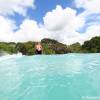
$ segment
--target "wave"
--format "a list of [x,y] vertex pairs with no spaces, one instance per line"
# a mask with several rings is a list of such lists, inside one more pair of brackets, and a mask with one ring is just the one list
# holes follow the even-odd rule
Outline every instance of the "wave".
[[8,59],[21,57],[23,56],[22,53],[17,53],[19,54],[14,54],[12,55],[8,54],[0,57],[0,61],[3,61]]

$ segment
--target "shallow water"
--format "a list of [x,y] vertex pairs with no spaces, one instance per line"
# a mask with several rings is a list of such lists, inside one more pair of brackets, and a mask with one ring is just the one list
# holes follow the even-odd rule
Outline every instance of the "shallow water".
[[39,56],[21,56],[15,55],[17,56],[1,57],[0,60],[0,100],[100,100],[100,54],[67,54],[65,55],[53,55],[49,56],[45,55]]

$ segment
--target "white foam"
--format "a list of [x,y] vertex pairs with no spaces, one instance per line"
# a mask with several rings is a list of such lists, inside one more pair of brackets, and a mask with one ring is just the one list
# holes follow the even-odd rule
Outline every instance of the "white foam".
[[8,54],[1,57],[0,58],[0,62],[8,59],[14,58],[18,57],[16,58],[21,57],[22,57],[22,53],[17,53],[19,54],[14,54],[12,55]]

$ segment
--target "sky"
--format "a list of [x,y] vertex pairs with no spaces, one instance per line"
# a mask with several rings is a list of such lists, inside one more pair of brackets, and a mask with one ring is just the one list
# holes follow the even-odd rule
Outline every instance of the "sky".
[[83,42],[91,39],[91,38],[96,36],[100,36],[100,0],[0,0],[0,41],[3,42],[19,42],[36,41],[40,41],[45,38],[55,39],[56,40],[60,42],[69,45],[78,42],[82,44],[85,43]]

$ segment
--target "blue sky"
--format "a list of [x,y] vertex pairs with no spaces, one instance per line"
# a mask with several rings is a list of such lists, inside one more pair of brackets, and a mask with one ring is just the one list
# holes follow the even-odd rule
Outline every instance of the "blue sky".
[[38,23],[43,23],[43,18],[47,12],[51,11],[56,8],[57,5],[61,5],[63,9],[64,8],[68,7],[76,10],[77,10],[77,14],[79,14],[85,10],[82,8],[77,8],[75,4],[75,1],[73,0],[41,0],[43,1],[39,0],[36,0],[35,3],[36,8],[33,10],[30,6],[27,10],[27,16],[23,16],[15,12],[14,11],[14,15],[11,15],[7,16],[11,19],[12,19],[16,21],[16,25],[19,26],[26,17],[30,19],[36,20]]
[[91,39],[91,38],[96,36],[100,36],[100,1],[98,0],[19,0],[15,1],[11,0],[0,0],[0,24],[1,22],[0,32],[1,34],[0,41],[12,41],[16,42],[32,41],[39,41],[44,38],[50,38],[58,40],[60,42],[67,44],[71,44],[77,42],[83,43],[85,41]]
[[47,12],[52,10],[56,8],[56,5],[60,5],[64,8],[69,7],[74,7],[74,3],[73,0],[36,0],[35,5],[36,3],[36,9],[33,11],[31,8],[28,13],[28,14],[30,17],[31,18],[32,18],[38,21],[38,22],[42,22],[43,18],[43,17]]
[[[42,23],[43,22],[43,18],[47,12],[52,10],[56,8],[57,5],[60,5],[64,8],[69,7],[75,9],[75,4],[74,0],[36,0],[35,3],[36,8],[33,10],[31,7],[27,9],[27,16],[28,17],[31,19],[33,19],[37,21],[38,23]],[[23,16],[17,13],[16,12],[14,16],[12,15],[8,16],[11,18],[15,20],[16,20],[17,23],[15,24],[20,25],[22,22],[24,18],[25,20],[26,16]],[[79,14],[81,11],[81,10],[76,8],[76,9],[78,12]]]

